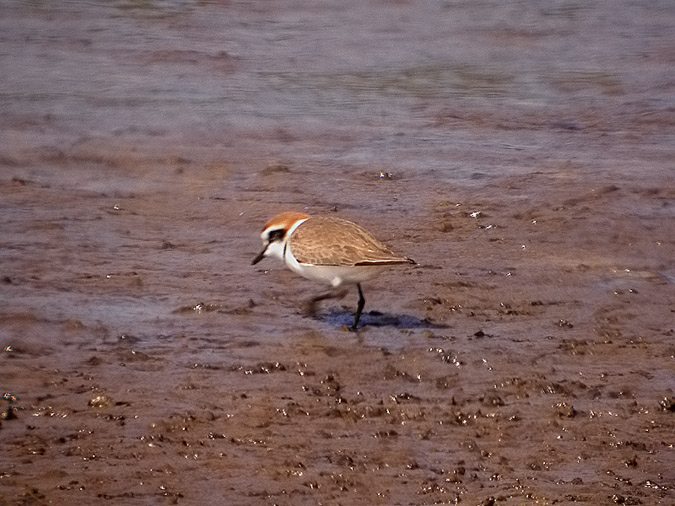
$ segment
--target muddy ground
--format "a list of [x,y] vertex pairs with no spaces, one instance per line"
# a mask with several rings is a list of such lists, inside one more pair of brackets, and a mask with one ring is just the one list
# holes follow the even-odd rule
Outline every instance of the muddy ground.
[[[8,2],[1,15],[0,100],[0,388],[7,398],[0,403],[0,504],[594,504],[675,504],[675,187],[672,59],[674,14],[671,4],[535,7],[482,4],[350,3],[343,11],[300,1],[280,7],[214,3],[113,2],[102,6],[72,2],[55,9],[40,3]],[[354,290],[342,301],[326,301],[315,318],[302,314],[303,302],[324,290],[269,259],[252,268],[261,226],[272,214],[287,208],[354,219],[420,265],[393,270],[364,286],[367,303],[361,331],[347,332],[357,300]]]

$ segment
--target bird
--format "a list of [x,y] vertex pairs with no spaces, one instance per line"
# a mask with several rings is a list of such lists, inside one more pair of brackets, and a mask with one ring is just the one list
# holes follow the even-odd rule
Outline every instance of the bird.
[[[308,279],[326,283],[335,289],[344,285],[356,285],[359,297],[353,324],[349,329],[356,332],[365,303],[361,283],[371,279],[391,265],[416,264],[411,258],[397,254],[359,225],[351,221],[333,216],[311,216],[303,212],[287,211],[273,216],[264,226],[260,235],[263,243],[263,249],[252,261],[253,266],[266,257],[277,257],[292,271]],[[311,309],[318,301],[337,296],[329,293],[311,299]]]

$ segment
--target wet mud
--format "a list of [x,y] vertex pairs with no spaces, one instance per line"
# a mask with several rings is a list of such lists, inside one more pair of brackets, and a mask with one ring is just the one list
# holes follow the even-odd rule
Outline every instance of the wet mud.
[[[669,3],[544,7],[477,4],[351,3],[344,10],[302,2],[276,7],[202,2],[113,2],[105,6],[8,2],[0,19],[0,112],[0,504],[644,504],[675,504],[675,211],[672,55],[675,14]],[[366,304],[359,333],[348,332],[358,294],[322,302],[313,317],[303,311],[305,301],[325,290],[269,260],[250,266],[260,247],[258,232],[265,220],[284,208],[353,219],[420,265],[393,269],[364,286]]]

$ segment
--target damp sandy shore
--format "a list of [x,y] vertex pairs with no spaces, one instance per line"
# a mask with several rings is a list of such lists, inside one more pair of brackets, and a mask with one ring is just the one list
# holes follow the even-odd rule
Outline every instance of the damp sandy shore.
[[[669,2],[542,6],[538,4],[377,2],[263,4],[160,2],[63,3],[57,10],[40,3],[9,1],[0,14],[0,392],[8,392],[0,407],[0,504],[474,504],[675,504],[675,247],[674,10]],[[365,285],[366,310],[359,333],[348,332],[357,296],[325,302],[315,318],[302,315],[303,302],[324,290],[270,261],[249,265],[260,247],[258,232],[267,217],[287,208],[354,219],[419,266],[396,269]]]

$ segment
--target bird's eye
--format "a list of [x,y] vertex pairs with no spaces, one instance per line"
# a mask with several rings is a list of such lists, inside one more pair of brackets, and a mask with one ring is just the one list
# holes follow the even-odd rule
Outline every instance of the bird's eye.
[[272,242],[283,239],[285,233],[283,229],[276,229],[278,230],[273,230],[269,232],[268,238],[269,242]]

